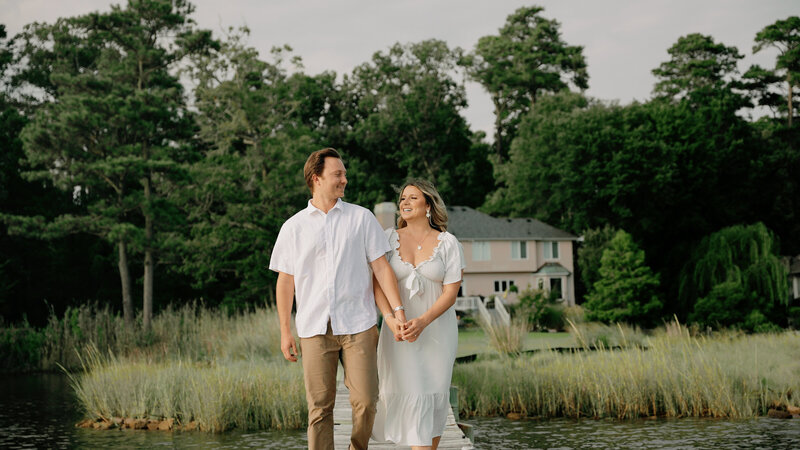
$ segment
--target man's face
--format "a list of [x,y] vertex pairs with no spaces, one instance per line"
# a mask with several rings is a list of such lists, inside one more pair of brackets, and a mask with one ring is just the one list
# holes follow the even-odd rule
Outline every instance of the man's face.
[[334,157],[325,157],[324,168],[321,174],[316,177],[315,192],[319,191],[319,193],[331,198],[340,198],[344,196],[345,187],[347,183],[346,170],[342,160]]

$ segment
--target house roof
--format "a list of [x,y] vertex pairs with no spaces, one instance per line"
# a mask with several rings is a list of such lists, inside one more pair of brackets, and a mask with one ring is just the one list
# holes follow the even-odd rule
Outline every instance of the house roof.
[[577,240],[578,237],[533,218],[496,218],[466,206],[451,206],[446,208],[448,213],[448,230],[460,240]]
[[570,271],[558,263],[546,263],[538,269],[533,275],[570,275]]

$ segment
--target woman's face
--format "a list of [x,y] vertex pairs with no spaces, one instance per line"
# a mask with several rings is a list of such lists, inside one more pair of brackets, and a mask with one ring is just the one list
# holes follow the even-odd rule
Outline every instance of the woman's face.
[[410,185],[405,188],[401,194],[399,203],[400,215],[403,219],[407,221],[426,216],[427,206],[423,193],[415,186]]

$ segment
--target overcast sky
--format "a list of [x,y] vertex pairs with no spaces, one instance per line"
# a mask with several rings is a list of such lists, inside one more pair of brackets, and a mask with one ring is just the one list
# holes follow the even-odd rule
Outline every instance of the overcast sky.
[[[668,58],[667,49],[681,36],[695,32],[710,35],[718,42],[737,47],[745,57],[739,65],[742,72],[753,63],[772,68],[776,54],[771,50],[752,55],[753,38],[758,31],[777,20],[800,14],[800,0],[544,0],[534,2],[506,0],[196,0],[195,19],[200,26],[217,32],[229,26],[247,25],[253,31],[249,42],[266,58],[272,46],[289,44],[303,60],[307,73],[315,74],[328,69],[341,74],[370,59],[374,52],[384,50],[396,42],[407,43],[433,38],[444,40],[451,46],[471,50],[481,36],[497,33],[508,15],[519,7],[537,4],[545,8],[543,15],[560,21],[563,39],[569,44],[583,46],[590,78],[587,95],[606,100],[618,100],[622,104],[649,98],[655,80],[650,71]],[[25,24],[35,21],[51,22],[58,18],[105,10],[121,1],[97,0],[0,0],[0,23],[6,24],[10,36],[19,32]],[[491,102],[481,86],[471,83],[466,86],[470,105],[464,114],[474,130],[485,130],[490,137],[493,122]]]

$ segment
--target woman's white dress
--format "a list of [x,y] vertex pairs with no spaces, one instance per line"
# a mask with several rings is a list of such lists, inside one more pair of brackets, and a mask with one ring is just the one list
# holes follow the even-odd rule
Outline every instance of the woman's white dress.
[[[449,408],[449,390],[458,341],[457,320],[454,307],[450,308],[426,327],[415,342],[396,342],[388,326],[382,327],[379,338],[378,351],[379,400],[372,438],[379,442],[392,442],[402,445],[430,446],[433,438],[443,433]],[[461,248],[455,236],[447,232],[438,234],[438,241],[431,257],[415,266],[402,260],[399,253],[399,237],[395,229],[387,229],[386,233],[392,250],[386,254],[390,264],[396,274],[407,320],[420,316],[430,308],[442,293],[443,285],[460,281],[464,263]]]

